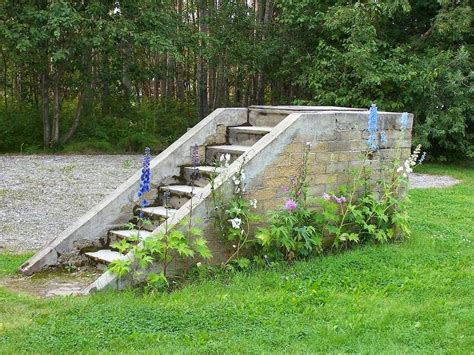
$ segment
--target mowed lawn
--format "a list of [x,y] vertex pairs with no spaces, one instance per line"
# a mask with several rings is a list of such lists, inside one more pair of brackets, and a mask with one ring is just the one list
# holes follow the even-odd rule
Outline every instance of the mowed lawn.
[[[147,351],[165,353],[190,352],[194,353],[221,352],[232,353],[291,352],[356,352],[389,353],[438,352],[473,353],[474,346],[474,164],[467,163],[454,166],[431,165],[422,167],[424,172],[450,175],[462,180],[462,184],[447,189],[411,190],[412,237],[403,243],[380,246],[364,246],[345,253],[318,258],[273,270],[256,270],[199,282],[170,294],[144,295],[132,291],[102,293],[87,297],[36,299],[0,288],[0,353],[34,352],[38,353],[113,352]],[[0,278],[15,272],[26,256],[0,255]]]

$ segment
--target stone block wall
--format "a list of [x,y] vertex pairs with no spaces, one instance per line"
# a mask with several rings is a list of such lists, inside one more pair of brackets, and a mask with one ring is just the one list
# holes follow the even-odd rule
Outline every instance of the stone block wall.
[[[290,186],[292,177],[297,176],[302,162],[307,143],[311,144],[308,162],[309,174],[309,197],[319,197],[325,192],[336,191],[340,185],[350,183],[352,179],[351,170],[361,166],[368,151],[367,139],[369,135],[367,130],[368,120],[368,110],[360,112],[332,112],[312,114],[302,114],[292,125],[282,132],[279,138],[283,145],[283,149],[274,156],[261,172],[252,178],[255,183],[250,184],[249,191],[249,196],[259,201],[258,207],[262,213],[269,210],[282,207],[288,195],[284,188]],[[398,160],[404,160],[409,157],[411,148],[411,129],[413,116],[409,114],[409,128],[403,131],[400,126],[401,113],[383,113],[379,114],[379,130],[385,132],[387,139],[387,144],[380,143],[380,150],[370,155],[370,159],[367,163],[373,170],[373,178],[380,177],[381,163],[388,163]]]

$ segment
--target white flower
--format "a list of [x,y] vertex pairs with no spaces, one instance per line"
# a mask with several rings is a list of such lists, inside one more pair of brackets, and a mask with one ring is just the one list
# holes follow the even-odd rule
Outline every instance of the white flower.
[[227,153],[228,154],[222,154],[219,159],[221,164],[220,165],[227,168],[229,165],[231,157],[231,155]]
[[233,225],[231,226],[235,229],[240,229],[241,223],[241,219],[236,217],[237,218],[230,219],[229,222]]
[[252,206],[255,210],[257,207],[257,200],[255,199],[251,200],[250,201],[251,208]]
[[240,175],[240,179],[243,181],[241,182],[245,181],[246,176],[243,170],[242,171]]
[[404,166],[400,166],[397,170],[397,173],[399,173],[404,170],[403,167]]
[[234,244],[233,247],[234,248],[238,247]]
[[306,146],[311,149],[313,144],[311,143],[313,142],[306,142]]
[[236,185],[240,185],[241,181],[235,176],[232,176],[233,183]]
[[203,264],[200,262],[199,262],[195,265],[198,267],[199,267]]

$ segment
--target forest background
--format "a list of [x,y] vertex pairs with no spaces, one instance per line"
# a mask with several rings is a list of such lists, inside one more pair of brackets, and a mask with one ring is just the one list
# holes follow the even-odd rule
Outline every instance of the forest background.
[[150,145],[155,153],[163,149],[215,108],[261,104],[329,105],[367,107],[374,102],[383,111],[407,111],[415,114],[415,144],[421,143],[433,159],[452,160],[474,157],[473,72],[473,11],[467,0],[368,0],[362,1],[312,0],[79,0],[1,0],[0,8],[0,152],[23,153],[49,152],[112,153],[140,151]]

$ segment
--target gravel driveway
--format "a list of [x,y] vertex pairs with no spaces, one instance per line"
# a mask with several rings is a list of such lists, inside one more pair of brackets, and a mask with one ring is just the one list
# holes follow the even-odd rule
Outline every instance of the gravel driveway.
[[40,249],[83,214],[131,176],[141,165],[141,155],[46,155],[30,155],[28,156],[0,156],[0,250],[17,251],[30,251]]

